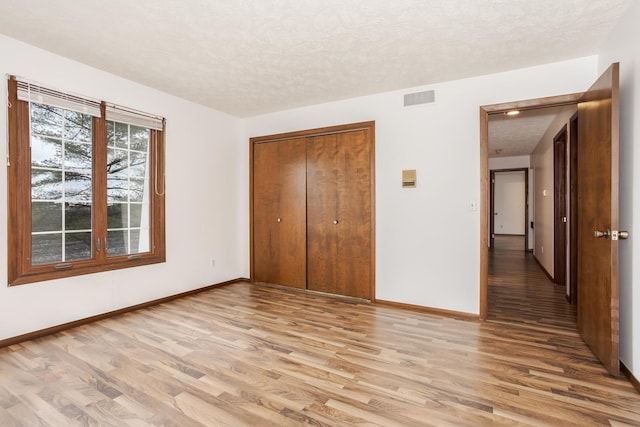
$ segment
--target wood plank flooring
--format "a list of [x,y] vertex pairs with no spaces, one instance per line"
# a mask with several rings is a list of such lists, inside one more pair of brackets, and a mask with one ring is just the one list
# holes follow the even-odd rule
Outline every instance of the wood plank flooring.
[[435,426],[522,425],[531,426],[640,425],[640,396],[625,378],[611,378],[575,333],[568,329],[455,319],[281,288],[239,283],[62,332],[0,350],[0,426],[290,426],[301,425],[328,426]]
[[555,285],[548,277],[535,260],[532,253],[524,251],[524,236],[504,236],[496,235],[494,248],[489,251],[488,310],[488,319],[492,321],[527,324],[532,326],[564,328],[577,331],[576,314],[576,308],[567,301],[565,288]]

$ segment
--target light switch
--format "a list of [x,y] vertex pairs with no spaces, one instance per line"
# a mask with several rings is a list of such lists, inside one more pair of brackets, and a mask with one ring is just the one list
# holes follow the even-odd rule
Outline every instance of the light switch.
[[403,170],[402,173],[402,187],[405,188],[416,188],[417,178],[416,170]]

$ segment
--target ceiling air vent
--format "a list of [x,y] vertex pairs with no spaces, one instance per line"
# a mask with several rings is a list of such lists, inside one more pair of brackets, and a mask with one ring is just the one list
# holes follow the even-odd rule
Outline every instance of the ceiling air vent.
[[428,91],[418,92],[404,95],[404,107],[410,106],[429,103],[433,103],[435,100],[435,90],[430,90]]

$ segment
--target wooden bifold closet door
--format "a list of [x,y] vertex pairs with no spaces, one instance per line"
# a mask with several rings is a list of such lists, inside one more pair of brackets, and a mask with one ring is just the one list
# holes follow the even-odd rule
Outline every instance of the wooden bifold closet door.
[[305,138],[256,144],[253,148],[253,211],[254,266],[254,280],[258,281],[302,288],[306,288],[306,210],[305,206],[306,190],[305,183],[306,177]]
[[374,299],[373,246],[374,215],[373,204],[373,122],[348,125],[255,138],[251,139],[252,161],[252,280],[368,299]]
[[367,130],[358,130],[352,132],[348,132],[309,138],[307,145],[307,246],[308,268],[307,288],[313,290],[362,298],[370,298],[371,268],[371,199],[370,195],[371,181],[369,144],[366,137]]

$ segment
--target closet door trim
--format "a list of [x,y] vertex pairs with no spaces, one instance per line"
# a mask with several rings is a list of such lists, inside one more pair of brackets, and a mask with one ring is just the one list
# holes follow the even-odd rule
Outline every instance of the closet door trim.
[[[326,127],[314,129],[303,130],[277,134],[254,137],[250,138],[250,145],[253,146],[253,144],[269,142],[275,142],[283,140],[300,138],[303,137],[312,137],[328,135],[355,131],[360,130],[375,130],[375,121],[371,121],[367,122],[363,122]],[[371,141],[373,148],[373,137]]]

